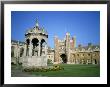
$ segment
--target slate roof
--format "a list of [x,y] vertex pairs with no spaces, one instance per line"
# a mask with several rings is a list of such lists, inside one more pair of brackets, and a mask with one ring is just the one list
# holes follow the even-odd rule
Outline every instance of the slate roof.
[[100,46],[98,45],[93,45],[91,46],[87,46],[81,47],[77,47],[71,50],[78,51],[99,51],[100,50]]

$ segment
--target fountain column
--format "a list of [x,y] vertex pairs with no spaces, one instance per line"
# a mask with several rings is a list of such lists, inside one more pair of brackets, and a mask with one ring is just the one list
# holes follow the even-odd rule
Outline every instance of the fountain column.
[[39,45],[38,45],[39,47],[38,50],[39,48],[38,52],[38,56],[40,56],[41,44],[41,40],[39,40]]

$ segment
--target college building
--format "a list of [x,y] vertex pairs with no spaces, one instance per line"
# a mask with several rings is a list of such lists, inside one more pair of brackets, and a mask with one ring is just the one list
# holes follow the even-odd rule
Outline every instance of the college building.
[[87,46],[82,46],[81,44],[76,47],[76,36],[70,37],[70,33],[67,32],[63,40],[60,40],[57,35],[53,38],[54,42],[54,48],[52,48],[49,46],[48,45],[48,37],[49,37],[47,32],[44,28],[40,28],[38,22],[38,20],[35,25],[32,29],[27,30],[27,32],[25,32],[25,41],[23,42],[15,40],[11,40],[11,62],[15,64],[18,63],[23,63],[24,66],[47,66],[48,59],[51,63],[55,64],[59,64],[63,63],[70,64],[100,64],[100,47],[99,45],[95,45],[91,43],[88,43]]

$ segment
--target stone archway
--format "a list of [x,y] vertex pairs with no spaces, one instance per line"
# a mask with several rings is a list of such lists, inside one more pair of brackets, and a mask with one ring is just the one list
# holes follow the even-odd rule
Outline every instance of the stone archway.
[[97,59],[93,59],[92,62],[92,64],[97,64]]
[[41,55],[46,53],[42,50],[45,48],[46,42],[43,38],[41,41],[41,45],[40,54]]
[[28,38],[26,41],[27,46],[28,44],[29,46],[30,41]]
[[35,39],[32,39],[33,48],[32,49],[32,56],[38,56],[38,52],[39,48],[38,50],[39,40],[37,38],[33,38]]
[[66,54],[61,54],[60,56],[62,59],[63,63],[67,63],[67,58]]
[[28,38],[26,41],[26,56],[29,56],[29,46],[30,40]]

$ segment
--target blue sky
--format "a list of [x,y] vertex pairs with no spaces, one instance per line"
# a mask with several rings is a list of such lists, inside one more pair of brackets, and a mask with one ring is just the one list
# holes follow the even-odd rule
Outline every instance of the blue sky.
[[40,27],[44,27],[45,29],[48,33],[48,45],[52,47],[53,49],[54,45],[54,36],[56,35],[61,39],[65,38],[66,32],[69,32],[71,36],[71,37],[76,36],[76,46],[78,46],[78,44],[87,45],[89,43],[96,44],[100,44],[100,12],[98,11],[12,11],[11,14],[11,38],[14,40],[25,41],[25,35],[24,35],[27,29],[35,27],[36,19],[38,19],[39,25]]

